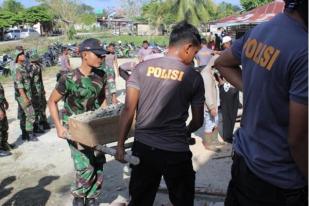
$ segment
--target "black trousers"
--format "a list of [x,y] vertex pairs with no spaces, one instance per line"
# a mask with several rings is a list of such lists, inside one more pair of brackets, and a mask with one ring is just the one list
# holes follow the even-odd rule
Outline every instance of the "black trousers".
[[238,109],[239,105],[239,92],[238,90],[234,88],[230,88],[228,92],[225,92],[223,86],[220,86],[220,100],[223,123],[221,132],[220,130],[219,132],[221,137],[222,136],[224,140],[225,141],[231,143],[232,141],[234,128],[237,116]]
[[194,202],[195,173],[192,164],[192,152],[173,152],[156,149],[136,141],[135,140],[132,150],[134,155],[140,158],[140,164],[136,166],[131,165],[132,171],[129,186],[130,201],[129,206],[152,206],[162,177],[163,176],[167,186],[169,194],[169,198],[173,205],[174,206],[193,206]]
[[229,184],[228,189],[227,196],[225,202],[225,206],[303,206],[308,205],[308,187],[294,190],[281,189],[262,180],[250,171],[246,164],[244,160],[240,155],[234,154],[233,158],[232,171],[232,178]]

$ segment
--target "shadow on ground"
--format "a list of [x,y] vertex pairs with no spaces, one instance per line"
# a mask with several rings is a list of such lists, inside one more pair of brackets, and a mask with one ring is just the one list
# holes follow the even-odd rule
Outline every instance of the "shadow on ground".
[[[2,205],[5,206],[29,206],[38,205],[36,206],[42,205],[46,205],[47,201],[48,201],[51,194],[52,193],[44,188],[54,181],[60,178],[58,177],[60,176],[47,176],[42,178],[41,178],[36,186],[24,189],[18,192]],[[13,180],[12,176],[11,178],[11,182]]]

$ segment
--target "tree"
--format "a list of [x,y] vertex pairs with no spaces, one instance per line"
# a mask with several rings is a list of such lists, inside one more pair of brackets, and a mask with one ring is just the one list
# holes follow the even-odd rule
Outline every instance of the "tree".
[[96,21],[96,15],[94,14],[81,14],[79,20],[80,23],[87,25],[91,25],[95,23]]
[[126,15],[129,19],[134,19],[136,17],[140,16],[142,11],[141,12],[143,4],[149,1],[147,0],[123,0],[122,3],[122,7],[124,8]]
[[14,14],[12,12],[6,11],[1,11],[0,14],[0,29],[1,35],[0,35],[2,39],[4,33],[4,29],[9,27],[13,24],[15,23],[13,18]]
[[237,6],[233,5],[229,3],[223,2],[222,2],[217,6],[216,11],[215,19],[219,19],[227,16],[233,15],[235,13],[240,11],[240,8]]
[[159,28],[162,24],[166,26],[171,24],[175,22],[176,20],[176,11],[173,7],[173,3],[172,5],[171,2],[167,1],[163,2],[160,0],[152,0],[149,4],[145,4],[142,8],[142,17],[149,23],[157,28]]
[[24,12],[24,16],[26,21],[26,23],[33,25],[37,23],[44,23],[49,22],[53,20],[53,16],[45,7],[39,6],[35,6],[28,9]]
[[198,27],[201,23],[205,23],[211,19],[211,15],[214,13],[215,9],[215,5],[212,0],[176,0],[174,5],[177,9],[177,21],[184,20],[184,19],[193,24]]
[[37,23],[40,23],[40,32],[42,35],[43,31],[43,25],[50,23],[53,21],[54,17],[52,13],[49,9],[44,6],[35,6],[26,10],[23,14],[23,15],[25,22],[31,25],[33,25]]
[[240,2],[243,8],[247,11],[251,10],[261,5],[263,5],[273,1],[274,0],[240,0]]
[[78,7],[79,13],[84,14],[94,14],[95,12],[94,13],[94,8],[91,6],[84,4],[80,4],[82,5],[78,5]]
[[53,12],[56,18],[60,20],[60,24],[61,26],[64,30],[68,37],[69,28],[71,31],[71,27],[78,21],[80,14],[79,4],[78,4],[77,0],[36,0],[48,6]]
[[2,6],[2,10],[4,11],[8,11],[16,14],[17,13],[18,13],[24,10],[24,8],[22,4],[21,3],[14,0],[4,0]]
[[14,13],[7,11],[1,11],[0,14],[0,28],[2,29],[10,27],[11,25],[15,23],[14,19],[13,16],[14,18]]

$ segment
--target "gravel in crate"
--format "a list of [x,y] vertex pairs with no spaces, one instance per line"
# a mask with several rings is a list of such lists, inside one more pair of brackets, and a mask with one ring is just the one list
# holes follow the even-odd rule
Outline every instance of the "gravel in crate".
[[98,119],[105,119],[110,118],[115,116],[119,116],[124,107],[124,104],[121,103],[116,105],[111,105],[103,109],[104,108],[100,108],[94,111],[85,112],[85,113],[77,115],[72,115],[70,118],[77,120],[77,121],[86,122],[92,121]]

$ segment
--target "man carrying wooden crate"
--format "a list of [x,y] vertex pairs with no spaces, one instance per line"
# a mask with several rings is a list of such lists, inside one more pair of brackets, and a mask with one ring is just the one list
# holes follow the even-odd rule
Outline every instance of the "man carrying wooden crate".
[[[97,109],[97,102],[102,103],[105,98],[105,89],[106,80],[104,72],[96,69],[100,66],[105,57],[106,53],[98,39],[88,39],[80,44],[79,48],[81,53],[82,63],[80,67],[62,76],[56,86],[50,97],[48,104],[51,115],[57,130],[57,135],[61,138],[66,138],[68,135],[68,118],[73,115],[80,114]],[[72,141],[68,140],[69,145],[76,172],[76,176],[75,181],[71,188],[71,192],[74,197],[73,202],[73,206],[95,206],[99,205],[96,199],[100,194],[103,181],[103,165],[105,162],[105,158],[103,153],[95,154],[94,150],[88,147]],[[64,109],[62,119],[63,125],[61,124],[58,112],[57,104],[62,98],[64,101]]]

